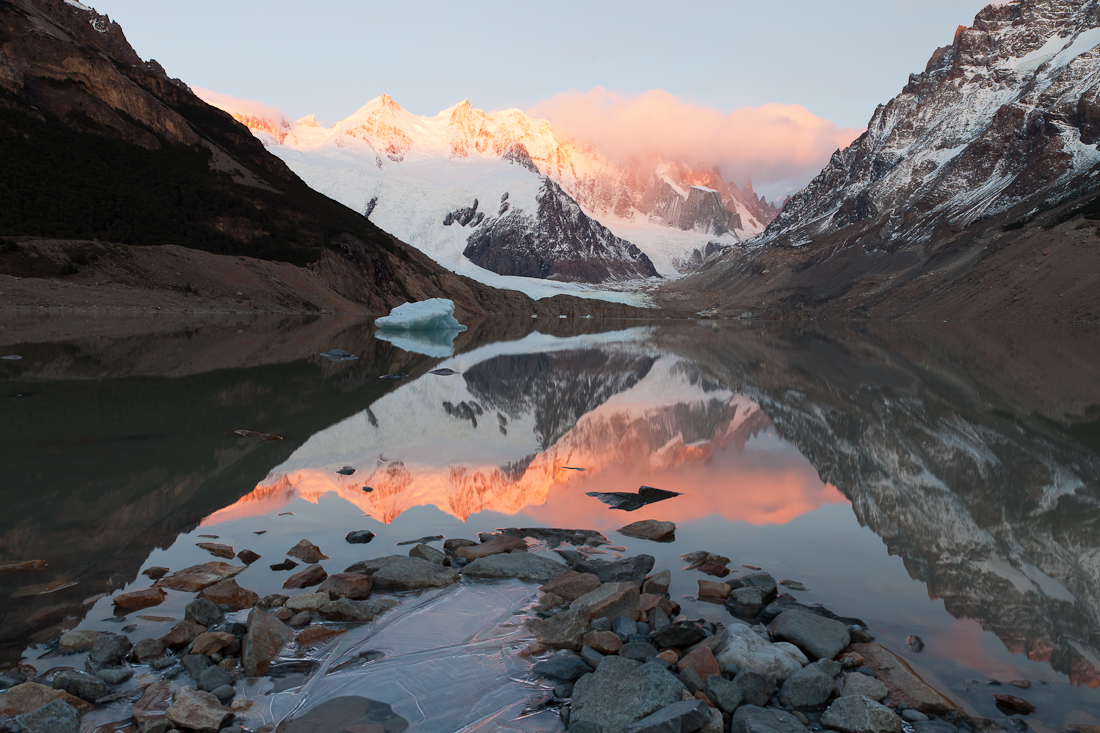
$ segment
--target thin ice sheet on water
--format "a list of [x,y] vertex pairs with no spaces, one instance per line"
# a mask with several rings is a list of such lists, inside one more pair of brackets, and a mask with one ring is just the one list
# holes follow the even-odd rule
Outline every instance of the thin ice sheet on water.
[[422,301],[402,304],[391,310],[390,315],[376,319],[375,324],[379,329],[402,331],[458,330],[465,331],[466,327],[459,323],[454,316],[455,304],[450,299],[434,298]]
[[409,599],[379,622],[351,630],[326,649],[322,667],[301,688],[263,695],[266,690],[244,690],[244,694],[256,700],[247,722],[253,729],[294,716],[301,717],[324,701],[354,695],[384,702],[410,723],[409,731],[448,733],[499,730],[562,731],[557,713],[534,710],[547,692],[522,681],[530,664],[515,654],[531,640],[518,614],[535,599],[536,586],[512,581],[500,583],[464,583]]
[[0,356],[0,359],[12,361],[21,360],[23,357],[19,355],[6,355],[4,356]]

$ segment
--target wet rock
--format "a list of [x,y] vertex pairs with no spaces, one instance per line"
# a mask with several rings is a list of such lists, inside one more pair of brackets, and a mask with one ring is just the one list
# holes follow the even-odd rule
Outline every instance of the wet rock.
[[365,530],[357,530],[348,533],[345,538],[348,543],[355,544],[365,544],[370,542],[376,536],[375,533]]
[[456,583],[460,575],[451,568],[442,566],[417,558],[397,556],[387,562],[376,572],[372,575],[374,586],[380,589],[393,590],[409,590],[436,587],[442,587]]
[[708,723],[699,729],[697,733],[726,733],[725,720],[721,711],[716,707],[707,707],[710,718]]
[[784,682],[779,692],[779,700],[782,705],[800,709],[812,709],[823,707],[830,698],[835,683],[832,675],[818,664],[814,663],[796,672]]
[[630,642],[623,645],[618,652],[619,656],[641,662],[658,655],[658,650],[653,644],[645,642]]
[[839,696],[862,695],[878,702],[882,702],[890,692],[887,686],[875,678],[862,674],[855,673],[844,675],[839,686]]
[[577,656],[556,654],[545,660],[534,665],[533,672],[537,675],[559,681],[573,682],[592,671],[592,669],[584,660]]
[[363,623],[372,621],[375,616],[387,610],[389,604],[373,601],[358,601],[345,598],[341,598],[323,605],[318,611],[329,621],[341,621]]
[[584,720],[601,725],[603,733],[622,733],[627,726],[661,709],[681,701],[685,687],[669,672],[657,664],[643,664],[623,657],[610,656],[602,659],[596,671],[579,679],[574,687],[570,717],[570,727]]
[[708,697],[722,710],[732,714],[741,704],[744,693],[740,685],[730,680],[727,680],[720,676],[710,676],[705,679],[705,690]]
[[206,631],[206,627],[189,620],[185,620],[176,623],[166,635],[160,639],[169,649],[179,649],[184,647],[191,643],[196,637]]
[[717,577],[725,577],[730,574],[730,569],[726,566],[711,562],[707,562],[697,568],[700,572]]
[[58,700],[72,706],[80,715],[94,708],[91,704],[63,690],[56,689],[32,682],[25,682],[9,689],[5,695],[4,703],[6,711],[17,715],[31,712],[40,708],[53,701]]
[[596,618],[605,617],[609,619],[625,617],[632,621],[637,621],[640,615],[640,594],[638,585],[632,582],[611,582],[602,584],[594,590],[576,599],[577,603],[588,606],[591,615]]
[[175,692],[172,703],[166,711],[167,720],[178,728],[199,731],[219,731],[234,714],[221,705],[218,699],[211,694],[194,687],[182,687]]
[[601,586],[601,582],[596,575],[589,573],[579,573],[573,570],[567,570],[539,588],[544,593],[557,595],[567,601],[571,602]]
[[329,558],[318,547],[308,540],[304,539],[285,553],[288,555],[296,558],[308,564],[314,564]]
[[[224,684],[210,691],[212,695],[224,704],[229,703],[235,696],[235,690],[233,686],[229,684]],[[236,733],[232,727],[222,729],[222,733]],[[243,728],[236,728],[241,733],[245,733]]]
[[668,593],[668,589],[671,583],[671,573],[667,568],[645,579],[640,590],[645,594],[664,595]]
[[721,675],[721,669],[714,657],[711,649],[703,644],[688,652],[677,664],[677,669],[682,672],[689,668],[693,668],[704,683],[711,675]]
[[191,621],[205,627],[210,627],[222,620],[224,614],[215,601],[201,597],[188,603],[185,608],[185,620]]
[[867,668],[873,670],[875,676],[889,688],[891,701],[903,703],[908,707],[927,714],[936,714],[940,715],[951,712],[961,712],[961,708],[925,683],[904,660],[875,642],[853,644],[852,649],[862,657]]
[[423,559],[436,564],[443,565],[447,557],[445,552],[425,544],[418,544],[409,551],[409,556]]
[[127,654],[131,651],[132,645],[129,639],[125,635],[105,634],[94,641],[89,657],[95,663],[110,665],[118,665]]
[[54,700],[33,711],[16,716],[16,722],[23,733],[79,733],[79,713],[70,705],[60,700]]
[[574,686],[572,682],[564,682],[554,687],[554,694],[557,699],[568,699],[572,697],[573,687]]
[[158,605],[162,603],[165,599],[167,594],[159,588],[150,588],[116,595],[112,599],[113,605],[126,610],[138,610]]
[[625,727],[623,733],[691,733],[700,729],[710,721],[709,707],[701,700],[678,702],[663,708]]
[[213,561],[200,565],[189,567],[162,578],[155,583],[155,587],[160,587],[187,592],[195,593],[214,584],[233,577],[247,568],[243,565],[239,566],[217,561]]
[[746,705],[739,708],[732,716],[730,733],[806,733],[806,729],[796,716],[786,711],[774,708],[765,708],[757,706]]
[[311,645],[321,641],[326,641],[329,639],[347,632],[347,629],[341,629],[330,627],[315,625],[304,629],[299,633],[296,639],[297,643],[301,646]]
[[995,694],[993,696],[998,706],[1013,712],[1023,713],[1026,714],[1036,712],[1036,706],[1025,699],[1017,696],[1004,694]]
[[600,579],[600,583],[616,583],[631,582],[636,584],[640,587],[645,581],[646,574],[653,569],[654,560],[652,555],[637,555],[636,557],[626,558],[619,560],[580,560],[573,564],[573,569],[580,573],[591,573]]
[[754,670],[741,670],[732,681],[742,689],[742,703],[748,705],[765,706],[775,693],[776,688],[769,676]]
[[312,622],[313,615],[310,611],[301,611],[296,613],[286,622],[289,627],[294,628],[301,628],[307,626]]
[[[911,720],[911,727],[914,733],[961,733],[964,731],[969,731],[969,728],[959,728],[952,724],[944,720],[938,720],[932,721],[927,719],[927,715],[923,720],[912,718],[906,718],[905,713],[914,713],[921,716],[917,711],[907,710],[902,713],[903,720]],[[1095,731],[1086,726],[1072,728],[1079,733],[1095,733]]]
[[450,538],[445,541],[443,545],[445,552],[453,554],[459,549],[465,547],[476,547],[479,543],[472,540],[460,538]]
[[902,729],[902,720],[895,712],[875,701],[861,695],[840,697],[832,703],[822,716],[821,721],[823,725],[847,733],[900,733]]
[[731,589],[725,604],[727,608],[733,615],[744,618],[755,618],[763,608],[763,597],[760,589],[753,587],[744,587],[742,588]]
[[192,644],[192,653],[209,657],[212,654],[226,648],[237,638],[232,634],[225,632],[206,632],[196,637]]
[[696,670],[692,667],[687,667],[678,672],[678,678],[691,694],[695,694],[701,692],[704,688],[705,684]]
[[232,547],[224,544],[208,542],[197,543],[196,546],[207,551],[216,556],[228,559],[232,559],[236,557],[236,553]]
[[591,631],[584,634],[582,641],[583,645],[588,646],[598,652],[605,655],[618,653],[623,646],[623,642],[618,635],[610,631]]
[[683,648],[702,641],[707,635],[700,627],[690,622],[680,622],[671,624],[665,628],[655,631],[652,635],[653,643],[660,648],[670,647],[675,648]]
[[317,592],[292,597],[288,599],[284,606],[294,612],[308,611],[313,612],[318,610],[330,601],[328,594],[323,592]]
[[649,519],[632,523],[618,529],[617,531],[626,536],[658,542],[671,542],[675,540],[676,525],[672,522]]
[[109,691],[108,684],[100,678],[82,672],[74,671],[62,671],[55,675],[52,685],[54,689],[61,690],[87,701],[92,702],[107,695]]
[[445,538],[441,535],[435,535],[431,536],[426,536],[416,539],[397,542],[396,545],[400,546],[422,544],[442,540]]
[[647,595],[642,595],[642,609],[648,616],[648,624],[654,633],[671,625],[671,621],[668,614],[660,607],[656,605],[648,606],[646,605]]
[[593,613],[591,608],[589,613],[594,617],[590,625],[591,629],[595,631],[612,631],[612,623],[611,619],[605,616]]
[[246,676],[253,677],[263,673],[285,644],[293,638],[293,632],[281,621],[271,614],[254,608],[249,614],[247,624],[247,631],[242,644],[242,662]]
[[218,688],[224,685],[231,685],[233,681],[229,673],[217,666],[211,666],[201,672],[198,678],[198,685],[201,690],[212,693]]
[[172,693],[168,681],[161,680],[153,683],[145,689],[141,697],[133,705],[133,721],[140,726],[148,726],[165,719],[166,710],[170,702]]
[[163,577],[168,574],[169,568],[155,566],[147,569],[142,572],[142,575],[144,575],[155,581]]
[[741,670],[756,670],[780,682],[785,680],[804,666],[799,661],[783,649],[778,648],[762,638],[748,627],[740,624],[735,624],[726,628],[722,634],[724,644],[722,651],[715,656],[720,665],[734,665]]
[[732,580],[726,581],[734,590],[741,588],[755,588],[759,590],[761,594],[763,602],[768,603],[777,597],[777,584],[773,576],[767,573],[760,572],[748,575]]
[[67,630],[61,634],[58,650],[62,652],[71,653],[90,650],[98,638],[103,635],[102,632],[86,630]]
[[775,638],[793,643],[805,652],[811,659],[834,659],[850,642],[850,636],[847,626],[839,621],[792,609],[784,612],[774,619],[769,626],[769,633]]
[[230,611],[236,611],[251,608],[256,605],[260,597],[256,592],[241,588],[236,581],[230,579],[215,584],[206,588],[200,592],[198,597],[220,605],[228,606]]
[[285,589],[300,589],[318,585],[324,581],[328,576],[327,572],[319,565],[313,564],[302,571],[293,575],[286,580],[282,587]]
[[371,576],[387,563],[391,561],[405,557],[401,555],[389,555],[376,558],[360,561],[346,568],[344,572],[356,572]]
[[463,568],[462,574],[469,577],[490,578],[511,578],[539,582],[545,582],[556,577],[566,570],[565,566],[544,556],[525,552],[516,552],[507,554],[497,554],[475,560]]
[[263,557],[256,552],[246,549],[241,551],[237,554],[237,558],[239,559],[247,565],[250,565]]
[[468,561],[479,559],[502,553],[527,552],[527,545],[525,541],[519,538],[504,536],[497,536],[485,543],[473,546],[461,547],[455,550],[455,556]]
[[530,619],[524,624],[541,643],[548,647],[578,651],[583,647],[583,635],[588,631],[590,617],[588,607],[582,604],[574,603],[572,607],[547,619]]
[[113,667],[99,670],[95,675],[108,684],[112,686],[120,684],[133,677],[133,670],[128,667]]
[[214,665],[210,659],[200,654],[186,654],[180,660],[181,664],[191,677],[197,681],[200,677],[203,671]]
[[722,566],[729,565],[730,558],[706,551],[694,551],[694,552],[682,554],[681,558],[690,564],[685,569],[689,570],[698,568],[706,564],[711,563]]
[[724,600],[730,596],[732,589],[727,583],[703,580],[699,580],[698,583],[699,590],[698,594],[700,598],[707,598]]

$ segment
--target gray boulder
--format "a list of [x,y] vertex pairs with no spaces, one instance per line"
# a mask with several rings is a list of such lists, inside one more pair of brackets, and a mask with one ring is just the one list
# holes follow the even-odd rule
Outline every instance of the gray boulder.
[[806,733],[806,729],[798,719],[790,713],[776,708],[766,708],[755,706],[742,706],[733,715],[730,729],[730,733]]
[[53,679],[53,688],[63,691],[87,701],[92,702],[107,695],[109,691],[108,683],[98,677],[81,672],[73,670],[59,672]]
[[618,652],[619,656],[637,661],[643,662],[649,658],[656,657],[658,653],[658,649],[652,644],[644,642],[629,642],[622,647]]
[[760,589],[755,587],[744,587],[732,590],[726,600],[725,605],[733,615],[745,618],[753,618],[760,614],[763,608],[763,596]]
[[889,695],[889,690],[886,685],[874,677],[859,673],[849,673],[842,678],[839,691],[839,697],[858,695],[862,695],[878,702],[883,700]]
[[820,662],[809,665],[791,676],[783,684],[779,692],[779,702],[785,706],[791,706],[797,709],[811,709],[824,707],[831,695],[834,687],[834,678],[830,670],[824,669]]
[[576,604],[569,609],[546,619],[533,618],[525,622],[526,626],[539,641],[548,647],[569,649],[573,651],[580,651],[583,645],[583,637],[589,628],[589,615],[588,606]]
[[849,630],[845,624],[839,621],[798,610],[789,610],[783,612],[770,623],[768,630],[772,637],[792,643],[801,649],[811,660],[835,658],[851,641]]
[[847,733],[900,733],[902,729],[902,720],[895,712],[883,705],[862,695],[840,697],[826,710],[821,719],[823,725]]
[[95,663],[110,665],[118,665],[121,661],[130,651],[132,647],[129,639],[122,635],[107,634],[96,639],[93,645],[89,658]]
[[185,608],[185,620],[189,620],[208,628],[212,626],[222,619],[224,615],[220,608],[209,599],[198,598],[188,603]]
[[368,575],[372,575],[390,561],[403,558],[403,555],[391,555],[373,558],[357,562],[345,569],[345,572],[355,572]]
[[663,708],[628,726],[624,729],[624,733],[691,733],[700,729],[710,721],[709,707],[700,700],[678,702]]
[[741,688],[743,693],[742,702],[747,705],[765,706],[775,692],[775,687],[771,679],[763,673],[753,670],[741,670],[732,681]]
[[570,717],[570,729],[578,721],[590,721],[600,724],[604,733],[623,733],[627,726],[665,707],[681,701],[686,688],[670,672],[659,665],[642,663],[615,656],[608,656],[601,661],[596,671],[579,679],[574,687]]
[[373,583],[376,588],[390,590],[408,590],[448,586],[458,581],[460,575],[451,568],[435,564],[420,558],[399,556],[389,560],[372,575]]
[[768,573],[761,572],[726,581],[733,589],[744,588],[755,588],[760,591],[764,603],[768,603],[777,597],[777,584],[774,578]]
[[571,563],[574,570],[581,573],[591,573],[596,575],[602,583],[626,582],[630,581],[635,583],[640,587],[644,583],[646,575],[651,571],[655,563],[655,557],[643,554],[634,557],[611,561],[603,560],[591,560],[579,559],[575,562]]
[[544,583],[552,580],[568,570],[567,566],[540,555],[527,552],[518,552],[514,553],[500,553],[477,559],[465,566],[462,572],[466,577],[489,578],[513,578]]
[[36,710],[14,717],[23,733],[79,733],[79,714],[73,707],[59,700],[54,700]]
[[207,692],[212,692],[225,685],[231,685],[233,681],[228,672],[218,666],[211,666],[201,672],[197,680],[199,688]]
[[133,677],[133,670],[128,667],[114,667],[102,669],[96,672],[96,676],[98,677],[109,685],[115,685],[120,684]]
[[660,648],[685,648],[698,643],[707,637],[706,633],[698,626],[690,622],[678,622],[665,627],[652,634],[653,643]]
[[705,685],[705,691],[708,697],[724,712],[732,714],[741,705],[744,693],[740,685],[730,680],[725,679],[718,675],[712,675],[707,678]]
[[574,682],[584,675],[592,672],[592,668],[580,657],[572,655],[557,654],[534,665],[533,672],[540,676],[559,681]]

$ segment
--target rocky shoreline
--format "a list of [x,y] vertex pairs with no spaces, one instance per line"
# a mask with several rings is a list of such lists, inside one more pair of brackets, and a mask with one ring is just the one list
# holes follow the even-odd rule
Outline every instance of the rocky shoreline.
[[[542,692],[540,707],[557,710],[570,733],[786,733],[825,729],[851,733],[946,733],[990,728],[995,721],[969,718],[959,706],[922,681],[906,662],[876,642],[864,621],[838,616],[820,605],[803,605],[783,590],[800,586],[760,571],[723,581],[706,579],[730,576],[729,559],[703,550],[685,555],[685,572],[700,573],[698,600],[724,605],[731,616],[726,624],[686,617],[670,595],[671,569],[655,570],[652,555],[625,557],[599,531],[538,528],[509,529],[479,534],[479,541],[429,536],[413,542],[408,554],[370,558],[331,575],[321,565],[328,557],[307,539],[289,549],[285,563],[305,565],[284,582],[284,593],[261,596],[238,585],[234,577],[260,557],[216,543],[201,543],[214,555],[246,564],[214,561],[172,572],[165,568],[148,568],[151,586],[112,597],[119,617],[161,605],[169,590],[196,595],[167,635],[133,641],[126,634],[70,629],[48,645],[59,664],[43,673],[25,663],[0,674],[0,733],[183,733],[188,730],[245,733],[255,699],[253,681],[268,674],[274,662],[320,650],[342,635],[395,609],[414,592],[451,586],[466,578],[476,582],[509,579],[542,584],[524,625],[534,640],[517,654],[530,662],[528,684]],[[363,698],[337,698],[255,728],[256,732],[298,733],[347,730],[351,733],[398,733],[409,725],[385,704]],[[620,529],[624,535],[667,542],[676,529],[671,523],[646,520]],[[997,695],[998,705],[1009,716],[1035,711],[1019,696]],[[553,548],[563,562],[529,549],[529,542]],[[348,543],[370,542],[370,532],[352,532]]]

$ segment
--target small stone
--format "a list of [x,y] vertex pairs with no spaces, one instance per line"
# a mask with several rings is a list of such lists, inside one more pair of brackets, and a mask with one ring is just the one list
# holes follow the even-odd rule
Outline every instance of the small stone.
[[228,672],[217,666],[211,666],[201,672],[198,679],[198,683],[199,688],[207,692],[212,692],[219,687],[232,684],[232,678]]
[[416,557],[436,564],[443,565],[448,556],[443,551],[425,544],[418,544],[411,549],[409,553],[409,557]]
[[[642,662],[650,658],[658,656],[658,650],[653,644],[644,642],[630,642],[622,646],[618,652],[619,656],[637,661]],[[675,662],[675,659],[669,661]]]
[[330,557],[321,552],[318,547],[308,540],[304,539],[287,551],[287,555],[294,557],[308,564],[315,564]]
[[142,574],[148,577],[152,580],[158,580],[168,574],[169,568],[154,566],[156,567],[151,567],[143,571]]
[[827,669],[818,663],[809,665],[790,676],[783,684],[779,692],[778,699],[782,705],[800,709],[813,709],[822,707],[827,703],[833,691],[834,685],[834,679]]
[[307,611],[314,612],[319,610],[326,604],[330,602],[329,593],[321,592],[315,592],[292,597],[287,600],[284,607],[295,612]]
[[196,546],[207,551],[216,556],[228,559],[232,559],[236,557],[236,553],[232,547],[224,544],[208,542],[197,543]]
[[225,632],[205,632],[196,637],[192,643],[192,653],[205,656],[209,656],[226,648],[237,638],[232,634]]
[[620,582],[618,583],[604,583],[596,589],[576,599],[576,603],[587,605],[591,614],[596,617],[616,618],[622,615],[635,622],[640,616],[640,593],[639,588],[634,582]]
[[668,617],[676,616],[680,610],[680,605],[663,596],[659,596],[651,594],[642,594],[639,599],[640,609],[643,613],[648,613],[655,609],[659,609]]
[[1031,682],[1026,680],[1010,680],[1009,684],[1021,689],[1027,689],[1031,687]]
[[160,587],[187,592],[197,592],[205,588],[235,576],[247,568],[243,565],[238,566],[218,561],[214,561],[191,567],[179,571],[156,581],[155,587]]
[[740,706],[743,698],[744,692],[740,685],[730,680],[726,680],[720,676],[711,676],[705,679],[705,689],[708,696],[721,710],[731,714]]
[[697,568],[699,571],[712,576],[719,577],[726,577],[731,572],[729,568],[724,565],[713,562],[707,562]]
[[152,725],[158,721],[164,721],[166,710],[170,702],[172,693],[168,682],[164,680],[159,680],[148,686],[133,706],[133,720],[137,725],[146,727]]
[[652,633],[654,644],[661,648],[668,647],[683,648],[702,641],[708,635],[696,625],[690,622],[678,622]]
[[263,557],[256,552],[246,549],[237,553],[237,557],[247,565],[250,565]]
[[326,620],[364,623],[372,621],[377,614],[382,612],[383,607],[371,601],[356,601],[345,598],[323,604],[318,611]]
[[637,634],[638,630],[636,622],[626,616],[618,616],[613,622],[611,630],[618,635],[625,641],[631,636]]
[[634,522],[616,530],[626,536],[658,542],[672,542],[675,538],[676,525],[672,522],[649,519]]
[[79,733],[79,713],[70,705],[60,700],[53,700],[33,711],[17,715],[15,719],[22,733]]
[[164,602],[167,595],[164,591],[159,588],[150,588],[146,589],[119,594],[112,598],[112,602],[115,606],[128,610],[138,610],[158,605]]
[[[220,702],[224,704],[230,701],[234,698],[236,693],[234,687],[230,684],[225,684],[210,691],[213,696],[217,698]],[[221,733],[232,733],[233,727],[222,729]],[[243,729],[237,727],[237,730],[243,733]]]
[[679,661],[679,655],[674,650],[668,649],[658,653],[655,658],[659,659],[671,666],[673,666]]
[[518,538],[500,535],[480,545],[460,547],[455,550],[455,556],[464,560],[471,561],[495,554],[527,551],[527,545],[525,541]]
[[103,635],[102,632],[86,630],[68,630],[62,633],[59,642],[59,651],[67,653],[86,651],[90,650],[98,638]]
[[294,628],[302,628],[309,625],[311,623],[313,615],[310,611],[301,611],[296,613],[286,622],[289,627]]
[[92,647],[89,657],[93,662],[109,665],[118,665],[130,651],[132,647],[130,640],[124,635],[105,634],[96,639]]
[[677,664],[677,669],[682,672],[688,668],[693,668],[697,673],[701,681],[706,681],[711,675],[721,675],[721,670],[709,647],[700,645],[684,656]]
[[91,702],[105,696],[109,693],[109,688],[106,682],[99,678],[85,673],[73,670],[60,672],[54,677],[52,685],[54,689],[61,690],[85,700]]
[[194,687],[182,687],[175,692],[172,703],[166,711],[167,720],[179,728],[198,731],[219,731],[232,716],[232,712],[223,707],[215,696]]
[[201,591],[198,597],[210,601],[219,606],[227,606],[230,611],[235,611],[252,608],[260,599],[258,593],[240,587],[235,580],[229,579],[210,586]]
[[208,657],[197,654],[186,654],[180,660],[181,664],[191,677],[197,681],[201,675],[202,672],[214,665]]
[[588,646],[583,646],[580,653],[580,658],[593,669],[598,668],[600,661],[606,656]]
[[998,705],[1013,711],[1026,714],[1036,712],[1036,706],[1024,699],[1017,696],[1002,694],[994,694],[993,697]]
[[117,685],[122,683],[133,677],[133,670],[128,667],[118,667],[116,668],[106,668],[99,670],[96,674],[98,677],[109,685]]
[[846,625],[839,621],[798,610],[787,610],[776,617],[769,626],[769,633],[775,638],[793,643],[801,649],[812,659],[834,659],[850,642],[850,634]]
[[593,619],[590,626],[593,631],[611,631],[612,625],[611,619],[605,616],[600,616],[600,617]]
[[288,596],[280,594],[271,594],[261,598],[257,603],[255,607],[263,610],[267,610],[283,606],[289,598]]
[[601,584],[599,578],[593,574],[587,573],[579,573],[572,570],[568,570],[540,587],[541,592],[549,594],[553,593],[570,602],[598,588]]
[[298,566],[298,563],[290,559],[286,559],[279,563],[273,564],[269,566],[272,571],[288,571]]
[[605,655],[617,653],[623,647],[623,643],[617,634],[611,631],[591,631],[583,635],[582,643]]
[[845,674],[841,681],[839,696],[863,695],[877,702],[882,702],[890,692],[885,684],[873,677],[857,674]]
[[456,552],[459,548],[466,547],[473,547],[478,545],[478,542],[472,540],[460,538],[450,538],[445,541],[443,546],[445,551],[452,554]]
[[558,681],[573,682],[593,670],[583,659],[577,656],[556,654],[547,659],[534,665],[533,672],[537,675]]
[[355,544],[365,544],[370,542],[375,537],[375,533],[365,530],[357,530],[348,533],[345,538],[348,543]]
[[755,618],[763,610],[763,597],[760,589],[755,587],[744,587],[731,590],[726,600],[726,607],[733,615],[743,618]]
[[837,698],[822,715],[821,721],[823,725],[848,733],[900,733],[902,729],[902,719],[893,711],[881,704],[861,695],[854,695]]
[[280,607],[274,611],[274,616],[279,620],[285,623],[290,621],[294,617],[295,613],[293,610],[285,607]]
[[845,669],[849,669],[861,666],[864,664],[863,656],[855,652],[847,652],[838,656],[837,661],[840,661]]
[[687,667],[679,671],[678,678],[691,694],[695,694],[703,690],[705,683],[694,667]]
[[768,573],[755,573],[731,580],[725,581],[734,589],[748,587],[754,587],[761,591],[762,599],[765,604],[768,603],[777,597],[777,584],[774,578]]
[[668,593],[668,590],[671,583],[671,573],[667,568],[645,579],[642,585],[642,593],[662,596]]
[[180,649],[195,641],[193,640],[206,631],[207,628],[192,621],[185,620],[176,623],[166,635],[160,639],[169,649]]
[[285,589],[299,589],[318,585],[328,577],[327,573],[320,565],[312,564],[304,570],[292,576],[285,581],[282,587]]
[[908,709],[901,712],[902,721],[911,723],[920,722],[925,722],[929,720],[928,716],[916,710]]
[[188,603],[185,608],[185,620],[191,621],[195,623],[208,628],[218,623],[222,619],[224,615],[217,603],[211,600],[200,597]]
[[554,687],[554,694],[557,699],[567,699],[571,698],[574,686],[572,682],[564,682]]
[[246,676],[253,677],[263,673],[285,644],[292,640],[293,632],[282,622],[273,615],[254,608],[249,614],[247,624],[248,631],[242,644],[242,661]]
[[574,604],[571,608],[546,619],[530,619],[524,624],[542,644],[552,648],[563,648],[579,651],[583,645],[583,636],[588,631],[590,614],[588,608],[582,604]]
[[730,595],[732,588],[726,583],[703,580],[699,580],[698,583],[699,590],[698,594],[700,598],[711,598],[724,600]]

